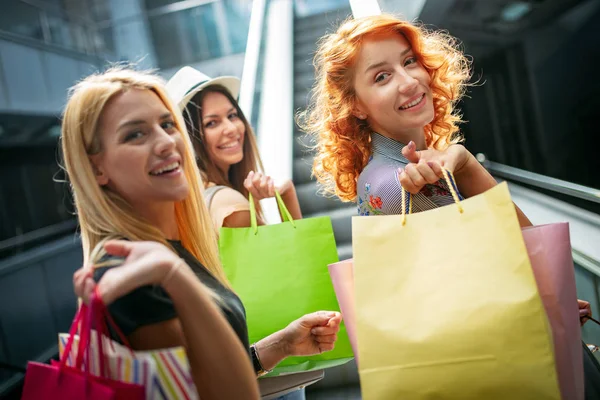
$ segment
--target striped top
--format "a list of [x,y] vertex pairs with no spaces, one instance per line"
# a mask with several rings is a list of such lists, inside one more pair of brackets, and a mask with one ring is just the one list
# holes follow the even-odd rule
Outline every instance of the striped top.
[[[374,132],[371,136],[371,145],[372,155],[368,163],[359,176],[357,186],[357,202],[359,215],[394,215],[402,213],[402,192],[399,180],[398,168],[405,168],[409,162],[402,154],[403,144]],[[426,184],[418,194],[412,196],[412,212],[418,212],[425,211],[455,203],[445,181],[441,180],[434,184]]]

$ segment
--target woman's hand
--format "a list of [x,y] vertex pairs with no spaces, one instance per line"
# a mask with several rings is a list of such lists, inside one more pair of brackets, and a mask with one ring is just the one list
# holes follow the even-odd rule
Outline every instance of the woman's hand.
[[285,346],[285,353],[289,356],[307,356],[321,353],[333,350],[336,340],[342,318],[341,314],[337,312],[318,311],[310,314],[305,315],[289,324],[283,331],[283,342]]
[[255,201],[257,201],[275,196],[275,188],[274,181],[270,176],[265,175],[261,172],[250,171],[247,177],[244,181],[244,186],[249,192],[253,197]]
[[[154,284],[162,284],[169,273],[174,268],[184,267],[189,268],[180,258],[164,245],[156,242],[140,242],[116,240],[106,242],[104,246],[107,253],[114,256],[125,258],[123,264],[117,267],[109,269],[102,277],[98,285],[99,293],[105,304],[110,304],[116,299],[121,297],[142,286]],[[93,269],[89,267],[84,267],[75,272],[73,279],[74,283],[74,290],[77,296],[82,298],[84,302],[88,303],[96,284],[93,279]]]
[[280,361],[289,356],[308,356],[322,353],[333,349],[337,339],[337,335],[342,317],[339,312],[319,311],[309,314],[307,314],[292,322],[285,328],[261,340],[256,344],[256,348],[263,367],[268,370],[273,369]]
[[470,154],[463,145],[452,145],[444,151],[440,151],[432,149],[417,151],[415,143],[411,141],[409,144],[402,149],[402,154],[410,162],[404,170],[399,169],[399,179],[401,184],[404,189],[413,194],[417,193],[427,184],[433,184],[443,177],[442,167],[455,174],[459,174],[469,160]]
[[291,180],[286,180],[281,186],[277,187],[275,186],[273,178],[260,172],[253,172],[252,170],[244,181],[244,186],[252,195],[255,201],[258,201],[267,198],[275,197],[275,192],[278,191],[282,196],[292,188],[293,188],[293,184]]
[[579,315],[581,326],[582,326],[586,323],[588,319],[587,317],[592,317],[592,312],[591,307],[589,302],[582,300],[578,300],[579,311]]

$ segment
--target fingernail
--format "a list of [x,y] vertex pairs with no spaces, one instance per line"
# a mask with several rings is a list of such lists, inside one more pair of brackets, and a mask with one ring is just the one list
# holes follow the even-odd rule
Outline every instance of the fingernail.
[[408,146],[409,148],[413,148],[415,145],[414,141],[411,140],[408,144]]
[[587,315],[587,310],[583,309],[579,310],[579,312],[581,316],[586,315]]
[[328,315],[331,319],[332,318],[338,315],[337,314],[336,312],[331,312],[333,313],[329,313]]
[[429,167],[433,168],[434,167],[434,163],[430,161],[427,162],[427,163]]
[[312,334],[316,334],[316,329],[313,328],[311,331]]
[[400,174],[404,172],[404,169],[400,167],[399,169],[398,167],[398,171]]

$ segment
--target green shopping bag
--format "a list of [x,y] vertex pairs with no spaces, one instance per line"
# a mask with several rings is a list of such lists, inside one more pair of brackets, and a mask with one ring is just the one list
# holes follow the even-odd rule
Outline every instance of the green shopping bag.
[[[252,225],[248,228],[221,228],[219,242],[220,255],[224,270],[234,289],[243,302],[246,310],[250,344],[255,342],[285,327],[294,320],[306,314],[321,310],[340,311],[328,271],[327,265],[338,261],[337,251],[330,218],[322,217],[293,220],[278,193],[276,193],[277,202],[283,219],[283,223],[261,226],[257,225],[256,212],[252,195],[249,200]],[[275,368],[273,375],[334,367],[347,362],[354,357],[343,321],[334,350],[315,356],[288,357]]]

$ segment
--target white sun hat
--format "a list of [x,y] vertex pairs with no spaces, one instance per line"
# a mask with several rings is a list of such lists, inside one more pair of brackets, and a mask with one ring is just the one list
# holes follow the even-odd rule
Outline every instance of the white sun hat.
[[166,83],[166,88],[170,96],[178,105],[181,110],[185,108],[191,99],[200,91],[206,87],[212,85],[221,85],[227,89],[234,99],[238,99],[240,88],[240,79],[233,76],[222,76],[213,79],[191,67],[185,66],[175,73],[171,79]]

